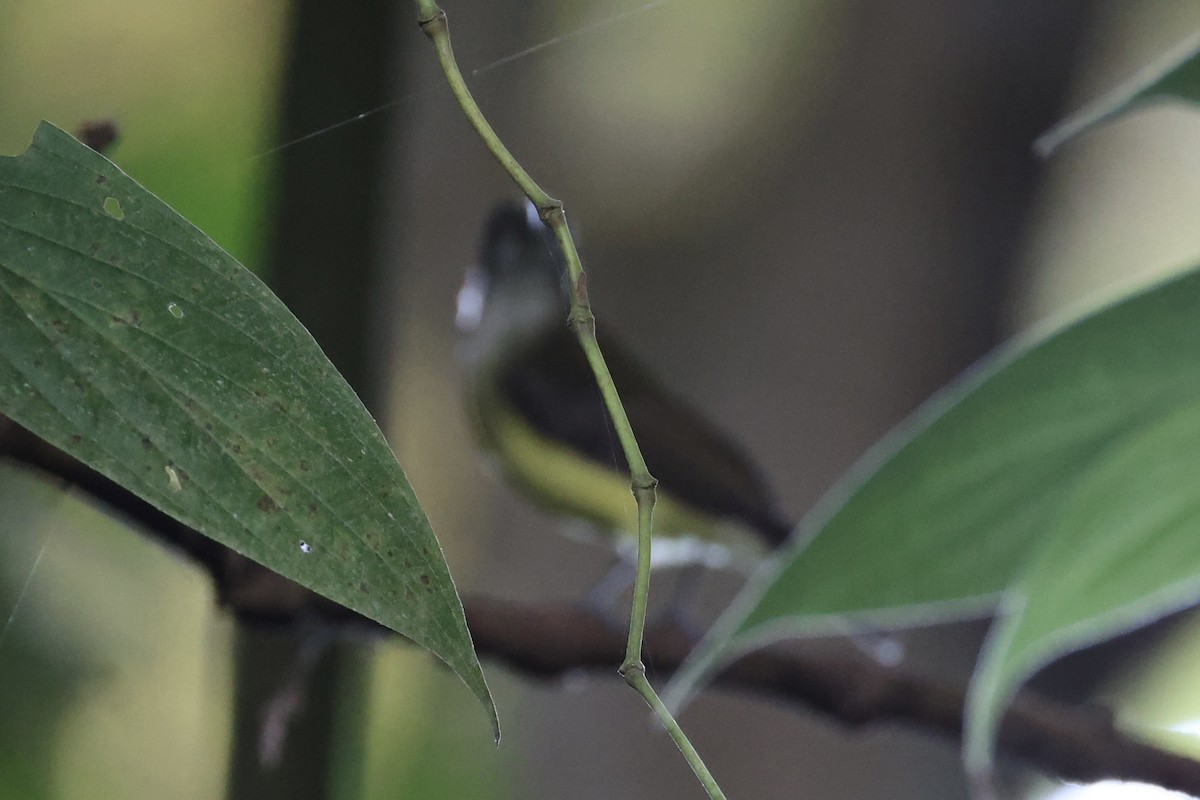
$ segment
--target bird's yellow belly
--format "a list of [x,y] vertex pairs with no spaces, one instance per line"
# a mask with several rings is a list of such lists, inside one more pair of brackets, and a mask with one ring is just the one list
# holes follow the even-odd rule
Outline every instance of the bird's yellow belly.
[[[602,465],[541,434],[504,402],[491,402],[478,420],[483,440],[510,480],[551,511],[589,521],[602,530],[616,534],[637,535],[637,514],[629,477],[624,471]],[[716,521],[685,504],[660,487],[654,511],[654,532],[657,537],[691,537],[707,541],[724,538],[718,534]]]

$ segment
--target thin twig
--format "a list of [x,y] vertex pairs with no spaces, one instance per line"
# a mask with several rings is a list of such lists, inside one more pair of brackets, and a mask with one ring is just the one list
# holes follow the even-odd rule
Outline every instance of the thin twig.
[[570,307],[568,322],[577,337],[591,367],[629,466],[632,489],[638,509],[638,549],[637,568],[625,654],[620,670],[628,685],[640,694],[670,734],[712,800],[724,800],[724,796],[707,767],[645,677],[641,656],[649,591],[653,514],[657,481],[649,472],[615,385],[596,339],[594,318],[588,297],[586,277],[561,202],[544,191],[521,166],[489,124],[470,93],[453,54],[445,12],[432,0],[416,0],[420,27],[433,44],[441,67],[453,94],[468,120],[489,150],[538,210],[540,217],[554,233],[566,260],[570,284]]

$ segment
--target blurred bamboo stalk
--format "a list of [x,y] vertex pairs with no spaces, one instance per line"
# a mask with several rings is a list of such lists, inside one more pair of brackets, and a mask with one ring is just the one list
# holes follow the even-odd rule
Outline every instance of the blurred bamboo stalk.
[[[380,282],[379,242],[382,217],[378,206],[389,132],[388,113],[281,150],[271,246],[266,277],[272,288],[307,328],[381,423],[385,369],[371,317],[373,292]],[[346,742],[362,738],[368,662],[355,654],[356,645],[332,642],[312,652],[314,634],[302,625],[278,633],[239,626],[236,644],[234,738],[227,797],[268,798],[358,796],[361,747]],[[292,10],[278,139],[289,142],[346,117],[385,104],[399,90],[394,73],[406,37],[394,35],[398,25],[396,3],[380,0],[344,5],[298,0]],[[286,691],[295,691],[300,708],[286,719],[274,721],[285,737],[273,765],[264,765],[263,739],[267,708]],[[297,686],[289,686],[286,678],[307,663]],[[358,730],[335,724],[335,720],[355,720]]]

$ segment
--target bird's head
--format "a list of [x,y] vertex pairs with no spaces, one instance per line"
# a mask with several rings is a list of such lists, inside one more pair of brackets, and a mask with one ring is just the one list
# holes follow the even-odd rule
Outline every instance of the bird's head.
[[565,269],[553,235],[538,218],[532,206],[505,204],[493,213],[485,229],[477,266],[469,269],[457,299],[456,325],[464,335],[464,355],[469,361],[495,354],[499,348],[513,347],[543,331],[547,325],[566,325]]

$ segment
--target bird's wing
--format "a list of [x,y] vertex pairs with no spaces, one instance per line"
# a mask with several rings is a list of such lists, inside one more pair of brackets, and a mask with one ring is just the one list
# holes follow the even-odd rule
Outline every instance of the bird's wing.
[[[694,508],[717,517],[734,518],[758,532],[772,547],[785,539],[793,527],[778,510],[759,471],[737,446],[684,402],[663,389],[625,350],[606,337],[600,337],[601,347],[651,473],[658,479],[661,489]],[[542,434],[569,445],[595,461],[627,470],[627,463],[582,350],[565,325],[548,331],[529,346],[505,372],[501,390],[508,401]]]

